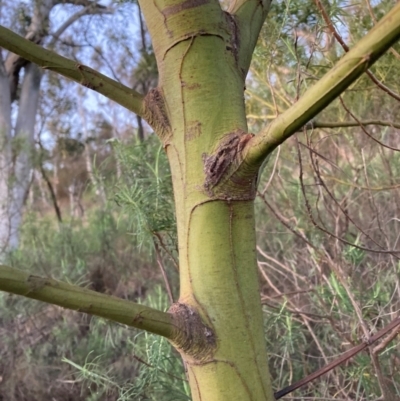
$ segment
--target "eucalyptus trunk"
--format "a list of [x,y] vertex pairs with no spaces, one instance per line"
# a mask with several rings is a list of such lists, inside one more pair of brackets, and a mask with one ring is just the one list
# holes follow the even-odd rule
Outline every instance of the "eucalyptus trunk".
[[[22,218],[24,204],[28,194],[32,175],[36,117],[38,110],[41,80],[43,73],[39,67],[17,54],[9,53],[5,60],[0,57],[0,260],[4,258],[6,252],[18,248],[20,235],[19,231]],[[50,13],[54,6],[63,3],[70,3],[84,7],[69,18],[54,32],[53,37],[49,44],[51,48],[63,32],[72,24],[84,15],[108,12],[106,8],[98,5],[94,2],[85,0],[35,0],[32,18],[25,36],[27,40],[37,43],[42,43],[48,34]],[[18,99],[18,106],[15,127],[11,126],[11,104]],[[22,71],[24,71],[22,82],[21,82]]]
[[8,210],[8,171],[11,161],[10,157],[11,119],[11,102],[9,88],[9,82],[2,58],[2,55],[0,51],[0,195],[0,260],[8,242],[10,230],[10,226]]

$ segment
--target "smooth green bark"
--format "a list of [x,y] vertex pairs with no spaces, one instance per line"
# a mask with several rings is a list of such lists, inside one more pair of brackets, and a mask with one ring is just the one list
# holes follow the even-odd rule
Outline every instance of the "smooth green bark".
[[163,141],[171,165],[177,214],[180,262],[180,303],[188,305],[198,312],[216,338],[215,348],[210,352],[193,355],[191,350],[180,350],[188,370],[193,400],[222,401],[241,400],[270,401],[274,399],[269,377],[260,300],[255,248],[254,200],[256,169],[237,173],[236,167],[240,167],[239,151],[251,137],[247,132],[244,99],[244,79],[247,72],[242,69],[253,48],[241,49],[240,44],[234,37],[231,17],[222,11],[217,1],[192,2],[191,8],[173,8],[170,2],[143,1],[141,5],[151,34],[160,72],[159,93],[168,124],[160,127],[153,125]]
[[[258,168],[265,157],[278,145],[312,118],[365,71],[400,35],[400,5],[395,6],[391,13],[339,62],[335,68],[290,109],[275,120],[262,134],[255,136],[247,132],[244,99],[245,78],[259,31],[268,12],[269,0],[233,0],[229,13],[222,11],[217,0],[139,0],[152,38],[160,76],[158,87],[148,93],[139,107],[141,114],[152,126],[164,144],[171,165],[177,219],[180,263],[180,299],[169,311],[178,329],[171,339],[186,363],[194,401],[270,401],[274,399],[269,377],[263,330],[263,323],[259,292],[255,245],[254,200]],[[71,69],[63,74],[76,80],[76,73]],[[24,48],[26,57],[33,61],[36,56],[32,55]]]
[[39,277],[17,269],[4,265],[0,265],[0,290],[61,306],[62,307],[90,314],[101,317],[136,328],[143,329],[161,335],[170,339],[174,338],[178,330],[177,325],[172,315],[152,308],[129,301],[96,292],[88,289],[65,283],[49,278]]
[[191,382],[193,400],[274,400],[269,377],[263,330],[263,323],[260,303],[258,278],[256,266],[254,213],[252,201],[227,201],[215,200],[199,205],[192,210],[186,231],[187,249],[187,259],[181,261],[181,267],[187,275],[186,280],[181,283],[181,299],[197,308],[204,319],[216,334],[217,348],[212,357],[204,361],[188,361],[188,371]]

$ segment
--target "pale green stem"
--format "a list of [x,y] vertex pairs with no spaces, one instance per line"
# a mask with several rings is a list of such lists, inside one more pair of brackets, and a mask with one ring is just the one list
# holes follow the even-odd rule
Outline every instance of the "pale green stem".
[[178,330],[171,314],[164,312],[139,304],[62,282],[49,278],[45,278],[33,275],[23,271],[4,265],[0,265],[0,290],[57,305],[69,309],[101,317],[133,327],[164,336],[169,339],[173,339]]
[[359,77],[400,38],[400,2],[385,16],[381,19],[377,25],[363,38],[319,81],[304,94],[297,102],[268,125],[265,130],[251,140],[245,150],[246,162],[253,165],[260,165],[267,155],[271,153],[274,149],[297,131],[326,107]]
[[99,93],[114,101],[140,116],[144,115],[144,104],[142,95],[130,88],[104,75],[89,67],[59,55],[36,44],[24,38],[4,27],[0,25],[0,46],[40,66],[44,69],[56,72],[74,81]]

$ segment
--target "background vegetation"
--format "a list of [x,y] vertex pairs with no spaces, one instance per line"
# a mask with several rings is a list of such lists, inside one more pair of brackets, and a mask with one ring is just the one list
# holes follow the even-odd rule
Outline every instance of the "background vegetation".
[[[265,334],[276,391],[311,373],[392,321],[400,312],[400,266],[399,262],[400,160],[400,45],[396,46],[371,69],[372,78],[365,75],[315,120],[274,152],[260,177],[257,211],[258,250],[262,300],[265,314]],[[77,91],[76,87],[53,75],[47,75],[37,122],[36,162],[22,228],[20,247],[9,255],[9,265],[45,276],[52,276],[124,298],[137,300],[164,310],[178,297],[178,267],[173,202],[168,166],[162,147],[140,120],[130,120],[121,109],[92,95]],[[73,400],[190,400],[189,388],[178,356],[162,338],[1,292],[0,297],[0,401]],[[395,1],[325,1],[275,1],[258,45],[247,84],[249,131],[254,132],[289,106],[346,51],[341,41],[351,47]],[[156,85],[154,61],[146,33],[133,28],[129,34],[110,34],[111,29],[135,15],[137,26],[141,25],[135,3],[114,4],[115,13],[92,26],[92,19],[58,43],[65,52],[136,86],[146,88]],[[379,400],[389,390],[400,398],[400,338],[393,335],[287,398],[335,400]],[[25,6],[21,3],[7,18],[18,15]],[[110,52],[110,48],[124,49],[121,54]],[[104,41],[90,42],[100,33]],[[137,43],[130,43],[132,34],[137,34]]]

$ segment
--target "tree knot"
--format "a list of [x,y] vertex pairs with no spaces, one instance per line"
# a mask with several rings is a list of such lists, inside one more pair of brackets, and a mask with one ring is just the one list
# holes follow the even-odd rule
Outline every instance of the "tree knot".
[[194,363],[200,363],[211,359],[216,347],[216,342],[215,335],[212,329],[206,325],[205,325],[197,311],[193,308],[183,303],[177,302],[172,305],[168,312],[174,316],[174,320],[177,327],[176,333],[172,341],[173,345],[177,348],[178,351],[185,355],[185,358],[189,357],[192,358]]
[[212,197],[217,196],[225,199],[224,194],[231,199],[242,200],[253,199],[255,194],[255,179],[257,174],[257,170],[251,169],[243,163],[243,150],[248,142],[254,135],[239,129],[226,135],[219,144],[215,152],[211,155],[203,154],[204,172],[206,177],[204,184],[204,188],[208,195]]
[[171,129],[167,113],[165,106],[165,102],[160,88],[152,88],[147,94],[144,99],[145,108],[143,116],[146,121],[151,125],[155,132],[160,136],[161,140],[165,143],[171,134]]

